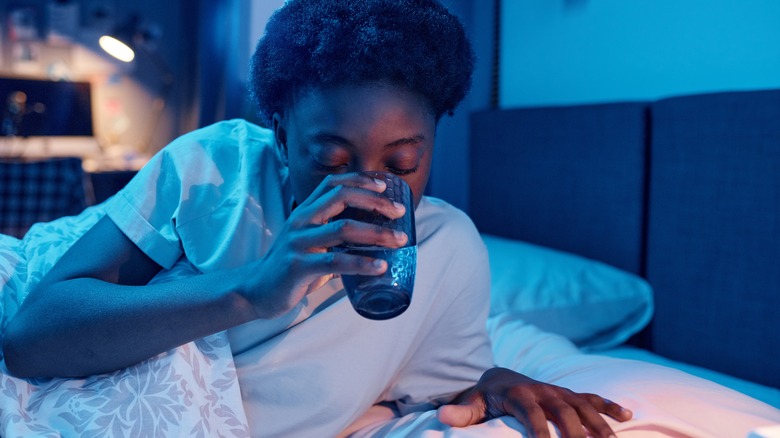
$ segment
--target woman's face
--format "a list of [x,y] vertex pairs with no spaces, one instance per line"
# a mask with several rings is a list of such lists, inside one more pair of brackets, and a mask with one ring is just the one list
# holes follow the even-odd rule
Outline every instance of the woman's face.
[[301,94],[287,109],[284,115],[274,114],[274,128],[277,142],[287,160],[294,197],[297,203],[302,203],[328,174],[364,171],[380,171],[394,173],[404,179],[411,186],[416,207],[419,203],[429,176],[436,123],[435,116],[423,98],[399,88],[377,84],[365,84],[313,90]]

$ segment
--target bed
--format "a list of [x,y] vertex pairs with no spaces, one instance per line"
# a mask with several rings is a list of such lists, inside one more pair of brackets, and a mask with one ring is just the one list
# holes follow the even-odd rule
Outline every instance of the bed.
[[[492,262],[491,316],[488,323],[496,364],[577,391],[598,393],[634,410],[635,420],[613,426],[620,437],[770,437],[780,423],[780,330],[775,313],[780,306],[780,278],[775,268],[780,246],[780,90],[680,97],[654,102],[483,111],[472,115],[471,200],[470,213],[482,235]],[[250,436],[226,333],[219,333],[177,348],[125,370],[84,379],[19,380],[9,376],[0,361],[0,436]],[[33,226],[22,240],[0,235],[1,318],[3,326],[24,298],[26,287],[40,279],[68,245],[103,214],[99,204],[79,215]],[[523,425],[508,417],[497,418],[476,426],[454,429],[442,426],[433,409],[390,420],[368,421],[353,436],[525,437]],[[152,281],[194,274],[188,264],[178,264]]]
[[[536,260],[545,260],[537,251],[553,250],[558,257],[575,257],[581,269],[579,280],[573,280],[574,269],[562,276],[572,283],[555,291],[556,302],[525,304],[532,313],[520,315],[539,328],[566,336],[586,352],[665,365],[725,385],[780,408],[780,326],[776,314],[780,301],[780,159],[780,89],[681,96],[656,101],[482,111],[471,116],[471,218],[488,238],[493,274],[493,311],[500,312],[519,308],[504,297],[516,295],[506,289],[528,281],[521,278],[520,258],[533,246]],[[585,271],[588,262],[632,276],[635,282],[645,281],[652,290],[652,303],[640,305],[641,288],[631,282]],[[559,291],[589,285],[590,289],[563,298]],[[597,342],[604,333],[616,336],[611,342]],[[567,266],[567,262],[548,263],[547,275],[553,267]],[[573,305],[578,313],[562,312]],[[572,329],[594,328],[581,334]],[[538,291],[541,280],[530,289]],[[699,402],[702,414],[707,403]]]
[[653,288],[654,314],[651,323],[631,344],[670,359],[703,367],[777,389],[780,385],[780,329],[775,312],[780,306],[780,272],[777,268],[780,250],[780,90],[769,90],[684,96],[655,101],[583,106],[489,111],[473,115],[472,190],[471,215],[481,231],[565,251],[603,262],[646,279]]

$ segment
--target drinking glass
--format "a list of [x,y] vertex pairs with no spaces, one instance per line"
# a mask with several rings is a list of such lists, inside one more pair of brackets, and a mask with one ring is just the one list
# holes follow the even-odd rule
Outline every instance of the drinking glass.
[[352,306],[361,315],[372,320],[385,320],[398,316],[407,309],[411,301],[416,270],[417,248],[413,197],[410,187],[398,175],[382,172],[363,172],[386,183],[386,191],[377,195],[388,198],[405,206],[406,212],[400,219],[390,219],[378,213],[350,207],[333,219],[352,219],[401,231],[407,234],[408,240],[403,248],[391,248],[345,243],[330,250],[386,260],[388,267],[383,275],[341,275],[342,281]]

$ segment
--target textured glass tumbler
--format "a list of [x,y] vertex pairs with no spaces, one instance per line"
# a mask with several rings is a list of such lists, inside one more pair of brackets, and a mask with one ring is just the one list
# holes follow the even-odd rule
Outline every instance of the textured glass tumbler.
[[361,315],[369,319],[384,320],[398,316],[407,309],[411,301],[416,270],[417,251],[413,196],[409,187],[402,179],[395,175],[382,172],[364,172],[372,177],[385,180],[387,189],[376,196],[386,197],[405,206],[406,212],[403,217],[392,220],[380,214],[354,208],[348,208],[333,219],[352,219],[377,225],[406,233],[408,237],[407,245],[398,249],[354,244],[344,244],[331,249],[335,251],[386,260],[388,267],[384,274],[375,276],[345,275],[341,276],[345,289],[354,309]]

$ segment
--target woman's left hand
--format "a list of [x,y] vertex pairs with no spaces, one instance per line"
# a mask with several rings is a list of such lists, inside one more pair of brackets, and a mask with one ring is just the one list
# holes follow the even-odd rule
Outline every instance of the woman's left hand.
[[532,437],[545,438],[550,436],[547,421],[555,423],[564,438],[585,437],[588,432],[591,436],[607,438],[616,436],[601,414],[605,414],[620,422],[629,420],[632,416],[631,412],[617,404],[594,394],[576,393],[565,388],[540,382],[505,368],[494,368],[485,372],[475,387],[465,392],[452,404],[440,407],[438,411],[438,419],[449,426],[462,427],[479,423],[504,415],[512,415],[525,426],[528,436]]

